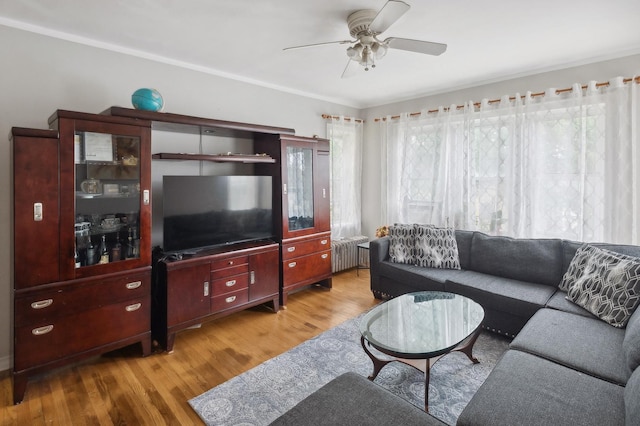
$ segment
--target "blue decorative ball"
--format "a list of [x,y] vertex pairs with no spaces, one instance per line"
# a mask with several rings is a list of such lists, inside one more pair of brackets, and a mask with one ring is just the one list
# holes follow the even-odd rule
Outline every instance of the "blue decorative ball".
[[148,111],[159,111],[163,109],[164,103],[162,96],[156,89],[142,88],[135,91],[132,96],[132,103],[135,109],[143,110]]

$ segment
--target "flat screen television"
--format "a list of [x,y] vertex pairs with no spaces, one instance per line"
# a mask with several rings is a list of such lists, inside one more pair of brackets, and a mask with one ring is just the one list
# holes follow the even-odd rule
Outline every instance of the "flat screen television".
[[243,242],[274,238],[272,195],[272,176],[163,176],[163,249],[165,253],[198,251],[202,249]]

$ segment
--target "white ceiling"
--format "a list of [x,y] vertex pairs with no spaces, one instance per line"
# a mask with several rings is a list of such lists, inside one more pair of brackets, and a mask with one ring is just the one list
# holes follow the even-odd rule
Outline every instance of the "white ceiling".
[[309,49],[282,51],[286,47],[314,43],[350,39],[345,18],[352,12],[361,9],[380,9],[387,0],[108,0],[0,0],[0,24],[11,26],[153,59],[207,72],[360,108],[388,103],[544,71],[640,53],[640,1],[636,0],[482,0],[406,0],[412,8],[382,35],[447,43],[449,48],[443,55],[435,57],[391,49],[375,69],[350,78],[340,79],[347,60],[346,45],[333,44]]

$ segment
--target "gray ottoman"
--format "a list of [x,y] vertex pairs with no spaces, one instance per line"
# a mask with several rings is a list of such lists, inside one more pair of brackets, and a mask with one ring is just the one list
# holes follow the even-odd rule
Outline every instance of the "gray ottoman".
[[311,425],[315,426],[358,425],[419,425],[440,426],[447,425],[406,401],[370,381],[364,377],[354,373],[344,373],[310,395],[273,422],[271,425],[288,425],[292,426]]

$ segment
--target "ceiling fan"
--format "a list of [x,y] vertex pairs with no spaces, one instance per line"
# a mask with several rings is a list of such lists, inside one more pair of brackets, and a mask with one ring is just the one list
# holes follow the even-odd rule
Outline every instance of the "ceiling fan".
[[365,71],[376,67],[375,61],[384,57],[389,48],[397,49],[431,55],[439,55],[445,52],[447,48],[446,44],[403,38],[391,37],[381,40],[377,37],[385,31],[410,9],[410,5],[400,0],[388,0],[386,4],[378,11],[368,9],[355,11],[348,16],[347,21],[350,34],[355,40],[344,40],[318,43],[284,48],[287,50],[314,47],[331,44],[351,44],[346,50],[349,60],[341,77],[346,77],[351,63],[357,63],[363,67]]

